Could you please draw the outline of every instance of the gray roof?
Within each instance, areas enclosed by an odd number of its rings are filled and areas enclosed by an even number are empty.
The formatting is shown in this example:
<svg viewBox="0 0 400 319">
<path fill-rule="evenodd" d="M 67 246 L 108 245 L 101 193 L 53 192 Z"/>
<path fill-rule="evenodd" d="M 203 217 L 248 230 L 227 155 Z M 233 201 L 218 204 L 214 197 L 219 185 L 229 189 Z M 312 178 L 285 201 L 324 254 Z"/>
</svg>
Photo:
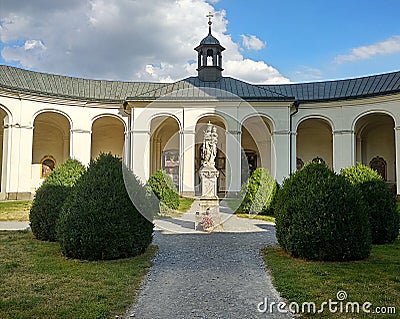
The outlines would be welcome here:
<svg viewBox="0 0 400 319">
<path fill-rule="evenodd" d="M 30 71 L 5 65 L 0 65 L 0 89 L 20 93 L 31 93 L 43 96 L 47 96 L 90 101 L 119 102 L 125 101 L 126 96 L 135 96 L 165 85 L 164 83 L 134 82 L 111 81 L 77 78 Z"/>
<path fill-rule="evenodd" d="M 239 98 L 246 100 L 266 100 L 270 101 L 274 100 L 287 101 L 293 101 L 294 97 L 287 96 L 281 93 L 278 93 L 268 88 L 250 84 L 230 77 L 223 77 L 219 80 L 215 82 L 203 82 L 197 77 L 190 77 L 183 80 L 160 87 L 137 96 L 127 97 L 127 100 L 155 100 L 160 98 L 172 100 L 214 99 L 237 100 Z"/>
<path fill-rule="evenodd" d="M 400 93 L 400 71 L 389 73 L 376 75 L 351 79 L 306 83 L 275 85 L 261 85 L 261 87 L 269 89 L 277 93 L 290 96 L 294 96 L 298 101 L 309 102 L 314 102 L 332 100 L 336 100 L 353 99 L 363 97 L 368 97 Z"/>
<path fill-rule="evenodd" d="M 218 39 L 216 39 L 211 33 L 209 34 L 202 40 L 201 39 L 200 45 L 208 45 L 212 44 L 211 45 L 215 44 L 219 45 L 220 43 Z"/>
<path fill-rule="evenodd" d="M 119 103 L 128 100 L 155 100 L 167 94 L 172 99 L 208 98 L 213 94 L 218 98 L 230 99 L 235 95 L 246 100 L 271 101 L 290 101 L 311 102 L 359 98 L 400 93 L 400 71 L 390 73 L 351 79 L 332 81 L 293 84 L 273 85 L 254 85 L 229 77 L 222 77 L 218 82 L 204 82 L 195 77 L 191 77 L 172 83 L 128 82 L 85 79 L 30 71 L 0 64 L 0 89 L 13 92 L 34 94 L 44 96 L 57 97 L 87 101 L 115 102 Z"/>
</svg>

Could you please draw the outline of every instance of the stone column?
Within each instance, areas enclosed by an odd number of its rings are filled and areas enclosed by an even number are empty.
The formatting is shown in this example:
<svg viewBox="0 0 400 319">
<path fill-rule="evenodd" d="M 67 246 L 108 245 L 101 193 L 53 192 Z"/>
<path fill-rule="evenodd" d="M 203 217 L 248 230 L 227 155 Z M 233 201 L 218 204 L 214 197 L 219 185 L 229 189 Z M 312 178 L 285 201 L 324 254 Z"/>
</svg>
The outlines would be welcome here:
<svg viewBox="0 0 400 319">
<path fill-rule="evenodd" d="M 10 143 L 11 137 L 10 139 L 11 133 L 11 128 L 6 125 L 4 127 L 3 133 L 3 137 L 2 144 L 3 142 L 2 155 L 2 166 L 1 187 L 1 192 L 2 194 L 1 199 L 6 199 L 7 195 L 7 191 L 9 187 L 8 183 L 9 179 L 10 161 L 9 162 L 11 147 Z"/>
<path fill-rule="evenodd" d="M 147 130 L 134 129 L 131 136 L 132 138 L 132 154 L 131 152 L 132 159 L 132 163 L 133 173 L 138 176 L 143 183 L 146 183 L 150 176 L 150 137 L 151 133 Z"/>
<path fill-rule="evenodd" d="M 291 162 L 290 169 L 291 173 L 292 173 L 296 172 L 297 168 L 297 132 L 292 132 L 290 133 L 291 143 Z"/>
<path fill-rule="evenodd" d="M 3 169 L 2 188 L 2 192 L 5 192 L 6 199 L 31 199 L 31 179 L 32 155 L 33 127 L 30 125 L 25 125 L 16 123 L 18 124 L 5 125 L 4 130 L 3 159 L 2 171 Z"/>
<path fill-rule="evenodd" d="M 395 129 L 395 149 L 396 167 L 395 165 L 396 171 L 396 179 L 397 195 L 399 195 L 400 193 L 400 149 L 400 126 L 396 126 Z"/>
<path fill-rule="evenodd" d="M 3 169 L 1 165 L 0 170 L 0 184 L 1 182 L 0 191 L 0 200 L 4 200 L 5 199 L 5 195 L 3 187 L 2 178 L 3 180 Z M 1 146 L 0 144 L 1 151 L 1 155 L 2 163 L 4 163 L 4 153 L 3 151 L 5 146 L 4 145 L 4 130 L 0 131 L 0 140 Z"/>
<path fill-rule="evenodd" d="M 340 173 L 340 169 L 351 166 L 355 164 L 355 140 L 354 131 L 350 130 L 338 130 L 333 132 L 333 168 L 335 172 Z"/>
<path fill-rule="evenodd" d="M 126 167 L 129 168 L 131 167 L 131 161 L 130 157 L 131 152 L 130 149 L 131 145 L 130 140 L 130 135 L 129 131 L 125 131 L 127 132 L 124 132 L 124 146 L 123 157 L 123 161 Z"/>
<path fill-rule="evenodd" d="M 231 130 L 226 132 L 226 183 L 227 197 L 238 197 L 240 192 L 241 184 L 241 130 Z"/>
<path fill-rule="evenodd" d="M 91 131 L 83 129 L 72 129 L 70 133 L 70 138 L 71 142 L 70 147 L 70 157 L 79 160 L 83 165 L 88 166 L 90 162 L 91 156 Z"/>
<path fill-rule="evenodd" d="M 184 196 L 194 197 L 195 193 L 195 182 L 194 178 L 195 164 L 195 129 L 191 130 L 180 131 L 180 141 L 181 139 L 180 148 L 180 161 L 181 181 L 180 179 L 181 194 Z"/>
<path fill-rule="evenodd" d="M 275 146 L 271 149 L 276 151 L 272 152 L 273 165 L 272 165 L 273 171 L 270 173 L 274 176 L 278 183 L 282 184 L 284 178 L 289 176 L 291 171 L 290 166 L 291 157 L 290 154 L 290 141 L 291 135 L 289 130 L 276 130 L 273 134 L 273 146 Z"/>
</svg>

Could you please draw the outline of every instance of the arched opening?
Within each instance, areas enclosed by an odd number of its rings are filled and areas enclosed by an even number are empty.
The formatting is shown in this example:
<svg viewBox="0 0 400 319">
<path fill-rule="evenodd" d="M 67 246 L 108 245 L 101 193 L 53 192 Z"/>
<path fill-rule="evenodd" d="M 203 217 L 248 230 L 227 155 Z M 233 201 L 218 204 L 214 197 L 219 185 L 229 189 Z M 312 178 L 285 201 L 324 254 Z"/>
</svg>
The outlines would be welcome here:
<svg viewBox="0 0 400 319">
<path fill-rule="evenodd" d="M 5 139 L 4 128 L 5 125 L 8 124 L 8 116 L 6 112 L 1 108 L 0 109 L 0 124 L 1 122 L 0 129 L 0 173 L 1 179 L 0 188 L 0 192 L 4 192 L 5 180 L 4 176 L 3 178 L 3 172 L 5 176 L 7 167 L 6 166 L 6 161 L 3 161 L 3 157 L 4 159 L 6 158 L 7 144 L 7 140 Z"/>
<path fill-rule="evenodd" d="M 125 140 L 124 135 L 125 128 L 123 122 L 119 119 L 115 117 L 111 116 L 102 116 L 94 121 L 92 125 L 91 144 L 91 158 L 94 159 L 98 157 L 102 153 L 110 153 L 119 157 L 122 157 L 123 153 L 124 141 Z"/>
<path fill-rule="evenodd" d="M 396 163 L 395 142 L 394 121 L 390 115 L 379 113 L 365 115 L 357 120 L 355 127 L 356 141 L 356 161 L 375 169 L 389 184 L 394 185 L 396 184 L 395 169 Z"/>
<path fill-rule="evenodd" d="M 301 168 L 302 164 L 310 162 L 322 162 L 326 163 L 328 167 L 333 168 L 333 144 L 332 129 L 330 123 L 322 119 L 312 118 L 304 120 L 300 123 L 297 129 L 296 151 L 297 161 L 297 168 Z"/>
<path fill-rule="evenodd" d="M 214 57 L 214 53 L 212 49 L 208 49 L 207 52 L 207 66 L 214 66 L 215 64 Z"/>
<path fill-rule="evenodd" d="M 180 151 L 179 128 L 179 124 L 175 118 L 168 116 L 159 116 L 151 120 L 150 130 L 151 134 L 150 143 L 150 157 L 151 161 L 150 166 L 150 175 L 154 174 L 157 170 L 162 169 L 168 173 L 179 191 L 180 173 Z"/>
<path fill-rule="evenodd" d="M 271 173 L 273 173 L 273 167 L 274 163 L 273 158 L 272 127 L 270 120 L 263 116 L 252 116 L 245 120 L 242 125 L 241 145 L 242 149 L 242 160 L 241 183 L 243 184 L 257 167 L 262 167 L 267 169 Z"/>
<path fill-rule="evenodd" d="M 54 112 L 49 112 L 40 113 L 35 119 L 34 124 L 32 154 L 32 186 L 35 190 L 55 166 L 64 163 L 69 158 L 70 150 L 70 122 L 64 115 Z M 54 165 L 52 165 L 45 159 L 51 159 L 54 161 Z"/>
<path fill-rule="evenodd" d="M 215 166 L 219 172 L 219 176 L 217 180 L 217 190 L 218 194 L 222 196 L 226 193 L 227 182 L 226 169 L 226 126 L 221 118 L 217 116 L 207 116 L 200 118 L 196 124 L 195 133 L 195 195 L 201 195 L 201 183 L 200 178 L 199 171 L 202 165 L 202 149 L 203 145 L 204 133 L 206 131 L 207 125 L 209 122 L 216 127 L 218 136 L 217 150 L 217 154 L 215 160 Z"/>
</svg>

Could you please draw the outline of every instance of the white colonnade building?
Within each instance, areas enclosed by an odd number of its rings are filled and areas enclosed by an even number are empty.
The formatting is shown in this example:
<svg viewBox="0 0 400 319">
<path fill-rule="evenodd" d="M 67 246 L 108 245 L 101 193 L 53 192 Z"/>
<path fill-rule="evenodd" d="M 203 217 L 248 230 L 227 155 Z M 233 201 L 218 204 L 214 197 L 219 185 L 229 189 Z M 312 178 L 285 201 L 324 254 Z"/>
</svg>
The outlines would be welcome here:
<svg viewBox="0 0 400 319">
<path fill-rule="evenodd" d="M 400 72 L 396 72 L 353 79 L 308 83 L 273 85 L 255 85 L 222 75 L 222 53 L 224 49 L 210 31 L 195 49 L 198 54 L 198 75 L 172 83 L 124 82 L 86 79 L 34 72 L 0 64 L 0 119 L 3 124 L 0 128 L 0 172 L 1 178 L 0 199 L 29 199 L 51 170 L 70 158 L 76 158 L 86 165 L 101 152 L 110 152 L 124 158 L 125 163 L 145 182 L 157 169 L 165 169 L 172 177 L 182 196 L 194 196 L 198 193 L 201 146 L 205 127 L 208 122 L 216 125 L 219 138 L 216 166 L 219 171 L 218 190 L 220 195 L 236 196 L 245 177 L 244 171 L 265 166 L 281 184 L 283 179 L 309 161 L 323 161 L 335 171 L 361 162 L 376 169 L 392 188 L 395 193 L 400 194 L 399 180 L 400 176 Z"/>
</svg>

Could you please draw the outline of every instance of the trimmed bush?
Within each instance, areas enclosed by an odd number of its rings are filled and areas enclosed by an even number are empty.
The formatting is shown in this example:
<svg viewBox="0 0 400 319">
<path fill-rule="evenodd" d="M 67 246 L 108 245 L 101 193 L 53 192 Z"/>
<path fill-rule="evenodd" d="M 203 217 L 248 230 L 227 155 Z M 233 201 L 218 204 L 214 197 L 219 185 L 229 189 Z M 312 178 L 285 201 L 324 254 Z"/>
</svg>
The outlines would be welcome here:
<svg viewBox="0 0 400 319">
<path fill-rule="evenodd" d="M 345 178 L 332 172 L 324 163 L 310 163 L 284 181 L 282 188 L 278 192 L 276 207 L 276 233 L 278 241 L 282 248 L 293 256 L 313 260 L 341 261 L 362 259 L 368 257 L 371 249 L 371 238 L 368 214 L 365 208 L 363 199 L 357 188 L 353 187 Z"/>
<path fill-rule="evenodd" d="M 57 235 L 63 253 L 68 257 L 89 260 L 104 260 L 122 258 L 134 256 L 144 252 L 146 248 L 152 241 L 153 223 L 145 218 L 132 203 L 125 187 L 122 169 L 122 163 L 120 159 L 109 154 L 101 154 L 96 160 L 91 162 L 89 168 L 76 185 L 71 195 L 67 200 L 65 204 L 57 226 Z M 140 208 L 146 207 L 146 188 L 132 175 L 129 182 L 129 191 L 134 193 L 135 203 Z M 148 209 L 152 208 L 151 203 L 147 205 Z"/>
<path fill-rule="evenodd" d="M 273 216 L 273 205 L 274 201 L 278 188 L 278 184 L 265 168 L 257 168 L 252 174 L 248 181 L 242 185 L 240 197 L 241 197 L 241 203 L 237 211 L 241 213 L 252 213 Z"/>
<path fill-rule="evenodd" d="M 399 234 L 399 214 L 397 210 L 397 205 L 396 198 L 386 184 L 382 177 L 374 170 L 360 163 L 355 164 L 357 165 L 341 170 L 341 174 L 356 187 L 358 187 L 366 203 L 366 208 L 369 214 L 371 228 L 372 244 L 378 244 L 393 243 Z"/>
<path fill-rule="evenodd" d="M 159 200 L 166 206 L 171 209 L 177 209 L 179 205 L 179 195 L 175 185 L 170 177 L 164 170 L 158 170 L 149 178 L 148 183 L 152 189 Z"/>
<path fill-rule="evenodd" d="M 56 232 L 55 230 L 57 221 L 60 215 L 63 204 L 71 192 L 72 188 L 85 171 L 85 167 L 80 162 L 76 160 L 69 159 L 63 164 L 55 168 L 53 172 L 45 179 L 43 183 L 36 192 L 30 212 L 30 226 L 35 237 L 40 240 L 47 241 L 56 241 Z"/>
</svg>

